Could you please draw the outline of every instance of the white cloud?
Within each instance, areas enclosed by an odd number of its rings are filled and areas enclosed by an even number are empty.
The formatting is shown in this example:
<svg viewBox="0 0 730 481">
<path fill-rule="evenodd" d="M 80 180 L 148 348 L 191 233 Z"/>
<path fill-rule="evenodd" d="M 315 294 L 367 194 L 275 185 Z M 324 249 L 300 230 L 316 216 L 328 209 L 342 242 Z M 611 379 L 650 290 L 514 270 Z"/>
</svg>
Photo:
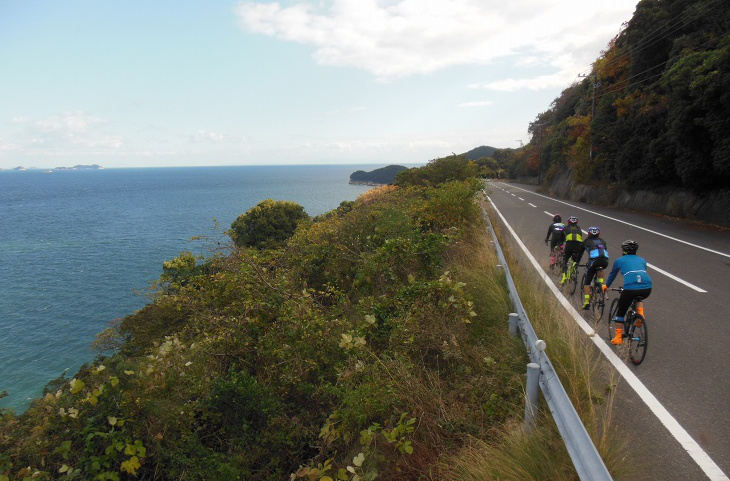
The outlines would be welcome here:
<svg viewBox="0 0 730 481">
<path fill-rule="evenodd" d="M 194 143 L 206 142 L 219 143 L 224 141 L 225 139 L 224 135 L 219 133 L 204 131 L 206 130 L 198 130 L 197 132 L 189 137 L 190 141 Z"/>
<path fill-rule="evenodd" d="M 41 119 L 23 118 L 12 118 L 12 123 L 24 126 L 26 138 L 25 142 L 33 147 L 50 148 L 104 148 L 117 149 L 122 147 L 123 143 L 121 136 L 108 134 L 103 131 L 106 126 L 107 122 L 100 118 L 89 115 L 81 111 L 69 111 Z"/>
<path fill-rule="evenodd" d="M 251 32 L 313 46 L 315 62 L 324 65 L 351 67 L 366 70 L 382 81 L 417 74 L 423 74 L 459 65 L 485 65 L 509 57 L 511 65 L 520 66 L 543 64 L 553 73 L 533 82 L 519 79 L 510 82 L 511 88 L 547 88 L 555 86 L 552 76 L 565 77 L 586 69 L 605 45 L 617 32 L 622 22 L 629 19 L 636 5 L 636 0 L 569 0 L 557 2 L 550 0 L 520 0 L 513 2 L 486 2 L 482 0 L 332 0 L 316 6 L 313 2 L 303 1 L 286 7 L 278 2 L 268 3 L 247 1 L 239 3 L 235 10 L 242 27 Z M 495 84 L 503 90 L 505 85 Z"/>
</svg>

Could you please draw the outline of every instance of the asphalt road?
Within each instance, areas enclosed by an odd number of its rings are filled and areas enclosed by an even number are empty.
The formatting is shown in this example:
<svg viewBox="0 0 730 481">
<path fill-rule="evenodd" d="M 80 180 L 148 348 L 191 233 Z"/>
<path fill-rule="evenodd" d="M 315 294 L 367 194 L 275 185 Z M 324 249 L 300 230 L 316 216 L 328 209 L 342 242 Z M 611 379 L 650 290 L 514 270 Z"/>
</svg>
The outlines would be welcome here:
<svg viewBox="0 0 730 481">
<path fill-rule="evenodd" d="M 629 368 L 662 407 L 653 409 L 626 381 L 620 385 L 618 408 L 621 427 L 629 436 L 632 447 L 647 467 L 640 479 L 677 480 L 727 479 L 730 469 L 730 331 L 730 287 L 730 230 L 704 224 L 553 199 L 535 192 L 535 186 L 488 181 L 485 190 L 493 203 L 542 266 L 547 269 L 548 250 L 543 241 L 554 214 L 560 214 L 565 222 L 570 215 L 578 216 L 580 227 L 599 226 L 612 260 L 621 255 L 620 244 L 627 239 L 636 240 L 640 246 L 638 254 L 647 260 L 654 287 L 645 307 L 649 330 L 649 347 L 643 364 Z M 612 286 L 621 286 L 621 275 Z M 578 296 L 574 296 L 574 304 L 578 306 Z"/>
</svg>

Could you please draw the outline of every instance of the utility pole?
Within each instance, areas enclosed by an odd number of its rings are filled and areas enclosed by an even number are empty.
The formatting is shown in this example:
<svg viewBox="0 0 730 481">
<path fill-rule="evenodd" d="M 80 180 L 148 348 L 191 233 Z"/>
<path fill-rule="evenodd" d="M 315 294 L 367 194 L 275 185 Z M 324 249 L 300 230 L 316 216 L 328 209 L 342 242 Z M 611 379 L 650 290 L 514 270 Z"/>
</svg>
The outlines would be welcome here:
<svg viewBox="0 0 730 481">
<path fill-rule="evenodd" d="M 595 93 L 597 84 L 596 81 L 597 76 L 595 72 L 591 73 L 593 74 L 587 75 L 579 74 L 579 77 L 591 77 L 592 81 L 592 105 L 590 121 L 591 126 L 592 127 L 592 122 L 594 118 L 595 114 L 596 92 Z M 589 158 L 592 162 L 593 158 L 592 128 L 591 128 L 591 139 L 589 155 Z"/>
<path fill-rule="evenodd" d="M 539 154 L 538 173 L 538 187 L 541 182 L 542 158 L 542 141 L 544 126 L 547 125 L 547 121 L 542 123 L 532 124 L 533 126 L 537 128 L 538 136 L 538 150 Z"/>
</svg>

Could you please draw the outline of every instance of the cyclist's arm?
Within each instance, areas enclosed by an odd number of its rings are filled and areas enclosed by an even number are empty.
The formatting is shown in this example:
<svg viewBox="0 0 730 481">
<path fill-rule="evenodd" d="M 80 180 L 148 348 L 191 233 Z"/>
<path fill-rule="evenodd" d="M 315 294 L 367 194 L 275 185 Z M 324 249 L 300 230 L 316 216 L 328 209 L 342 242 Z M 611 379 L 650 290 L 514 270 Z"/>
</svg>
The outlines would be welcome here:
<svg viewBox="0 0 730 481">
<path fill-rule="evenodd" d="M 548 229 L 547 234 L 545 240 L 546 243 L 550 238 L 552 233 L 553 228 L 553 224 L 551 224 Z"/>
</svg>

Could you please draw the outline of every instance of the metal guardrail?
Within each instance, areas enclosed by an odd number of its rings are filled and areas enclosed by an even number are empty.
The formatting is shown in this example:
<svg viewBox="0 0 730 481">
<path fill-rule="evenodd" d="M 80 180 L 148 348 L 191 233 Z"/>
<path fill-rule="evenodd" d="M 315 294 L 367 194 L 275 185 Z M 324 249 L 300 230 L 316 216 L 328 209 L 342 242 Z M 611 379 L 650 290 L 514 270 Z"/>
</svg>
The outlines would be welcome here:
<svg viewBox="0 0 730 481">
<path fill-rule="evenodd" d="M 580 479 L 586 481 L 612 481 L 612 478 L 579 417 L 555 371 L 545 351 L 546 343 L 538 339 L 520 299 L 493 226 L 486 209 L 482 205 L 482 212 L 488 224 L 488 229 L 492 234 L 498 258 L 504 270 L 511 300 L 516 313 L 510 315 L 510 331 L 514 334 L 520 333 L 527 349 L 531 362 L 528 366 L 526 417 L 527 426 L 534 422 L 537 402 L 537 390 L 534 386 L 537 380 Z"/>
</svg>

